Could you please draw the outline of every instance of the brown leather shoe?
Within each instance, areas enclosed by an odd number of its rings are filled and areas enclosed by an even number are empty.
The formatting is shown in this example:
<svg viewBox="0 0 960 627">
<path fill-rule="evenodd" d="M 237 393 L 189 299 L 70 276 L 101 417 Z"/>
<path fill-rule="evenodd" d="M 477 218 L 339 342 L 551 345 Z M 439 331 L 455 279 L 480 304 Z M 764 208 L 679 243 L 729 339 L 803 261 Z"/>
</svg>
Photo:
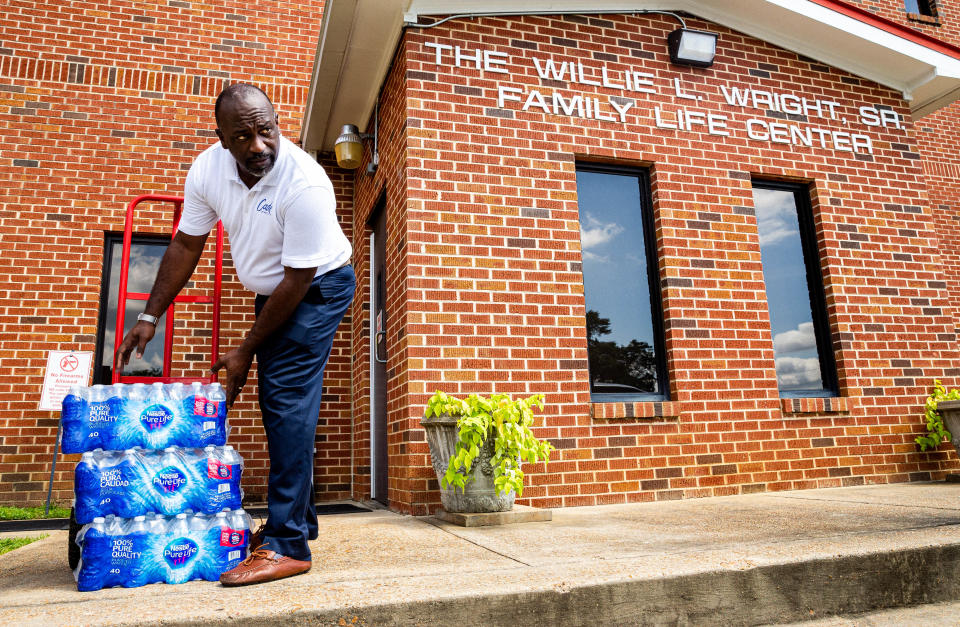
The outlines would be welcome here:
<svg viewBox="0 0 960 627">
<path fill-rule="evenodd" d="M 258 528 L 258 529 L 251 534 L 248 544 L 248 546 L 253 547 L 260 547 L 263 543 L 263 539 L 266 527 L 266 523 L 262 523 Z"/>
<path fill-rule="evenodd" d="M 233 569 L 224 573 L 220 577 L 221 584 L 225 586 L 237 586 L 261 583 L 280 579 L 304 573 L 310 570 L 312 563 L 308 561 L 302 561 L 279 555 L 273 551 L 264 549 L 262 545 L 250 553 L 246 559 Z"/>
</svg>

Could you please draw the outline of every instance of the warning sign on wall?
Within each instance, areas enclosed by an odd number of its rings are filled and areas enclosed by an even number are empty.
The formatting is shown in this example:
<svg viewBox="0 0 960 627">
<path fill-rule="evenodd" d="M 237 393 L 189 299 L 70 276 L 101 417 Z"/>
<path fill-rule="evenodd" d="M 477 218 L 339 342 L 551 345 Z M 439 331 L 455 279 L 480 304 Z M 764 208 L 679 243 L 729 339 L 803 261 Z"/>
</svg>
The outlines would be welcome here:
<svg viewBox="0 0 960 627">
<path fill-rule="evenodd" d="M 56 411 L 60 410 L 62 401 L 71 386 L 77 385 L 87 386 L 92 363 L 93 352 L 55 351 L 49 351 L 39 409 L 44 410 Z"/>
</svg>

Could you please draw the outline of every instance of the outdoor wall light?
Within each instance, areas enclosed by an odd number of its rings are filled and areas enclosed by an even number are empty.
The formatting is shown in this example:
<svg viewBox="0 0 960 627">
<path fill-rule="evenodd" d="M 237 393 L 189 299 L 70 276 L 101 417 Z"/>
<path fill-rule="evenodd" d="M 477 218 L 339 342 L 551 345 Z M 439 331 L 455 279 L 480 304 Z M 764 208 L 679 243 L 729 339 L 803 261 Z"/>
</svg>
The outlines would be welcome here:
<svg viewBox="0 0 960 627">
<path fill-rule="evenodd" d="M 338 166 L 342 168 L 352 170 L 358 168 L 362 162 L 363 154 L 363 140 L 373 139 L 373 151 L 371 161 L 366 170 L 366 175 L 372 175 L 376 172 L 379 163 L 378 142 L 379 112 L 379 100 L 375 103 L 374 118 L 374 134 L 360 133 L 357 125 L 349 124 L 343 125 L 340 134 L 335 142 L 335 154 Z"/>
<path fill-rule="evenodd" d="M 683 28 L 679 28 L 670 33 L 668 37 L 668 47 L 671 63 L 700 67 L 708 67 L 712 65 L 714 60 L 718 35 L 712 32 Z"/>
<path fill-rule="evenodd" d="M 363 147 L 362 140 L 370 135 L 361 135 L 357 126 L 351 124 L 347 124 L 342 127 L 341 132 L 335 142 L 335 151 L 337 163 L 341 168 L 348 169 L 355 169 L 359 167 L 362 161 L 363 153 Z"/>
</svg>

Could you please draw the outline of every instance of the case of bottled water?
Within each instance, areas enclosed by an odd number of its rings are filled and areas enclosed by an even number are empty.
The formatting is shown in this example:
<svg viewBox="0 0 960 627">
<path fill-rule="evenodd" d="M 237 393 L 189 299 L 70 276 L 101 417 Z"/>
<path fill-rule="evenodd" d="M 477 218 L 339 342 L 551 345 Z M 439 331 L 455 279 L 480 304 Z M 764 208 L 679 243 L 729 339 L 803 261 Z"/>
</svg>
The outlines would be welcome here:
<svg viewBox="0 0 960 627">
<path fill-rule="evenodd" d="M 182 383 L 165 384 L 158 382 L 148 386 L 144 383 L 104 385 L 95 385 L 91 387 L 73 386 L 63 401 L 61 418 L 63 430 L 61 445 L 63 453 L 80 453 L 97 449 L 121 450 L 137 447 L 159 449 L 174 445 L 194 447 L 225 444 L 227 435 L 226 418 L 226 395 L 220 383 L 205 384 L 196 382 L 187 386 Z"/>
<path fill-rule="evenodd" d="M 234 567 L 246 557 L 250 535 L 251 519 L 242 509 L 222 511 L 210 516 L 199 513 L 180 513 L 173 517 L 164 517 L 153 514 L 141 515 L 126 520 L 112 516 L 98 517 L 81 529 L 77 537 L 81 552 L 80 562 L 74 572 L 79 591 L 90 591 L 110 587 L 136 587 L 153 583 L 182 583 L 196 579 L 216 581 L 222 573 Z"/>
<path fill-rule="evenodd" d="M 135 448 L 124 451 L 96 451 L 84 452 L 75 472 L 75 518 L 77 523 L 84 524 L 110 514 L 125 518 L 148 514 L 174 515 L 188 510 L 211 515 L 225 508 L 236 509 L 241 507 L 242 491 L 240 485 L 243 468 L 243 462 L 232 446 L 209 446 L 201 449 L 172 447 L 159 451 Z"/>
</svg>

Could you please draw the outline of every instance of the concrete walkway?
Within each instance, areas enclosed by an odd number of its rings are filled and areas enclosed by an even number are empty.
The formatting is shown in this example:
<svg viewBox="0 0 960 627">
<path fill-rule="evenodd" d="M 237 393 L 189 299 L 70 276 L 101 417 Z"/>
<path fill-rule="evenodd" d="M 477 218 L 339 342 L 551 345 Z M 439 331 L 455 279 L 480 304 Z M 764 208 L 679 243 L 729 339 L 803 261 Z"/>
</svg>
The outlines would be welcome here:
<svg viewBox="0 0 960 627">
<path fill-rule="evenodd" d="M 802 491 L 629 505 L 554 509 L 553 521 L 464 529 L 429 518 L 417 518 L 381 511 L 320 517 L 320 539 L 312 543 L 315 567 L 306 575 L 258 586 L 229 589 L 207 582 L 78 593 L 66 563 L 66 532 L 55 531 L 47 538 L 0 557 L 0 624 L 84 625 L 223 623 L 341 625 L 608 625 L 733 625 L 786 623 L 855 615 L 880 609 L 960 600 L 960 484 L 929 483 Z"/>
</svg>

